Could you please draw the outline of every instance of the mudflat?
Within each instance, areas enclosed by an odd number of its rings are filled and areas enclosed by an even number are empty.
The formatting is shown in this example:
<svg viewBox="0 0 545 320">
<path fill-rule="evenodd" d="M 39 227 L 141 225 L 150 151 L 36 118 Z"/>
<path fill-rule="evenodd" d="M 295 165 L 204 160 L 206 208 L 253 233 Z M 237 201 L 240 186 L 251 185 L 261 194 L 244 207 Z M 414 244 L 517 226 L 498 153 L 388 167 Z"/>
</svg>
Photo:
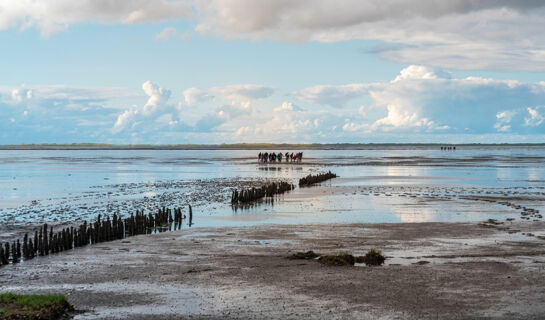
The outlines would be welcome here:
<svg viewBox="0 0 545 320">
<path fill-rule="evenodd" d="M 140 236 L 81 248 L 0 268 L 0 286 L 3 291 L 16 291 L 22 293 L 64 293 L 79 312 L 75 319 L 237 319 L 365 319 L 369 318 L 404 319 L 439 318 L 446 319 L 473 318 L 541 319 L 545 316 L 545 223 L 540 221 L 490 222 L 483 223 L 431 223 L 262 225 L 250 227 L 210 228 L 187 228 L 179 231 Z M 380 267 L 356 266 L 326 266 L 314 260 L 289 260 L 284 257 L 299 251 L 312 250 L 320 254 L 346 252 L 361 256 L 371 248 L 380 249 L 387 258 L 386 264 Z"/>
</svg>

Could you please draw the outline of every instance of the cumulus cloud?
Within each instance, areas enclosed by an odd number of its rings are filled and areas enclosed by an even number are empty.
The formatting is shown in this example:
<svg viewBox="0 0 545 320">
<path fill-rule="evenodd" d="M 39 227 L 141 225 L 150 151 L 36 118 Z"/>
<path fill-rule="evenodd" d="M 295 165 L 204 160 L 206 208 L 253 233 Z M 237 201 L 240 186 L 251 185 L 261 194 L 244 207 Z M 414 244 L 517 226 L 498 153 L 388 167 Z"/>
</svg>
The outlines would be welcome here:
<svg viewBox="0 0 545 320">
<path fill-rule="evenodd" d="M 303 111 L 303 109 L 298 106 L 293 104 L 293 103 L 284 101 L 279 107 L 273 109 L 273 111 L 277 112 L 281 112 L 298 111 Z"/>
<path fill-rule="evenodd" d="M 45 1 L 23 0 L 2 0 L 0 4 L 0 30 L 12 27 L 24 29 L 31 27 L 37 27 L 43 35 L 49 35 L 61 31 L 74 24 L 90 22 L 95 23 L 122 23 L 127 24 L 151 22 L 189 18 L 192 14 L 192 6 L 185 1 L 151 0 L 82 0 L 78 1 L 68 0 L 51 0 Z"/>
<path fill-rule="evenodd" d="M 248 121 L 248 118 L 241 118 L 226 126 L 226 128 L 234 131 L 232 138 L 238 141 L 255 141 L 259 142 L 276 141 L 293 142 L 300 141 L 313 141 L 312 139 L 324 138 L 326 136 L 331 137 L 331 132 L 325 132 L 321 130 L 324 123 L 328 123 L 336 117 L 323 112 L 311 112 L 303 110 L 288 102 L 284 102 L 281 106 L 274 108 L 275 112 L 271 114 L 263 113 L 256 115 L 252 115 L 253 121 Z"/>
<path fill-rule="evenodd" d="M 433 141 L 437 139 L 453 140 L 463 137 L 465 141 L 496 142 L 538 141 L 545 136 L 545 82 L 525 82 L 513 80 L 497 80 L 477 77 L 453 78 L 447 73 L 429 67 L 413 65 L 404 69 L 390 81 L 341 85 L 324 85 L 301 89 L 290 96 L 298 100 L 284 100 L 288 95 L 278 95 L 273 88 L 255 84 L 240 84 L 203 89 L 191 88 L 179 92 L 179 98 L 172 91 L 150 81 L 143 83 L 142 88 L 145 98 L 118 88 L 93 88 L 58 86 L 32 86 L 0 87 L 0 129 L 0 139 L 11 142 L 29 142 L 21 139 L 32 135 L 32 139 L 52 137 L 66 137 L 66 131 L 80 140 L 106 139 L 119 143 L 198 143 L 254 141 L 259 142 L 336 142 Z M 118 100 L 121 95 L 139 102 L 130 107 L 119 108 L 132 105 Z"/>
<path fill-rule="evenodd" d="M 116 133 L 121 131 L 131 124 L 136 124 L 140 121 L 152 118 L 169 106 L 167 103 L 170 98 L 171 92 L 170 90 L 160 87 L 156 84 L 150 81 L 146 81 L 142 86 L 143 92 L 149 97 L 146 103 L 142 106 L 136 105 L 126 110 L 118 116 L 113 128 L 113 132 Z M 160 114 L 160 116 L 164 116 L 166 114 Z"/>
<path fill-rule="evenodd" d="M 77 142 L 104 134 L 112 124 L 112 118 L 119 112 L 116 105 L 119 101 L 136 97 L 133 93 L 122 88 L 79 87 L 59 85 L 51 85 L 47 86 L 0 86 L 0 140 L 4 143 L 59 142 Z M 3 124 L 9 123 L 10 127 L 6 128 Z"/>
<path fill-rule="evenodd" d="M 513 128 L 519 129 L 523 126 L 539 126 L 543 120 L 537 109 L 528 108 L 528 118 L 523 122 L 519 115 L 524 105 L 541 105 L 545 100 L 545 83 L 528 83 L 511 80 L 499 80 L 471 77 L 460 79 L 451 79 L 449 75 L 423 66 L 409 66 L 401 71 L 397 77 L 389 82 L 332 86 L 324 85 L 305 88 L 293 95 L 302 101 L 318 105 L 342 106 L 351 110 L 350 102 L 359 103 L 360 99 L 370 97 L 372 102 L 342 124 L 342 129 L 346 131 L 378 132 L 396 131 L 419 132 L 464 132 L 479 133 L 500 131 L 505 133 Z"/>
</svg>

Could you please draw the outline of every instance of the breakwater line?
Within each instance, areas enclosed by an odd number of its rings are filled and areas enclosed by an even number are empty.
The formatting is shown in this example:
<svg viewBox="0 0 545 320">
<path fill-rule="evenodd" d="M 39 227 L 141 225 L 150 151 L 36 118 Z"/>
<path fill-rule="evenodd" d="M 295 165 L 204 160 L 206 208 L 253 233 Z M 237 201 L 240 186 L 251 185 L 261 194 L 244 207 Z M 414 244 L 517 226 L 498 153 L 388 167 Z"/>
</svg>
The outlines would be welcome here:
<svg viewBox="0 0 545 320">
<path fill-rule="evenodd" d="M 52 226 L 44 225 L 34 232 L 34 236 L 25 233 L 22 242 L 18 239 L 12 243 L 6 242 L 0 246 L 0 266 L 18 263 L 23 260 L 30 260 L 38 257 L 61 252 L 99 243 L 123 239 L 132 236 L 177 230 L 181 230 L 184 220 L 188 219 L 188 226 L 193 226 L 193 215 L 192 206 L 188 204 L 188 217 L 183 211 L 181 207 L 170 209 L 165 207 L 158 209 L 154 213 L 150 212 L 146 214 L 143 210 L 138 210 L 129 217 L 124 218 L 114 213 L 111 217 L 107 214 L 104 218 L 99 214 L 95 221 L 91 223 L 85 221 L 78 226 L 63 229 L 55 232 Z"/>
<path fill-rule="evenodd" d="M 314 175 L 310 174 L 307 176 L 300 179 L 299 180 L 299 186 L 301 187 L 305 187 L 331 179 L 335 178 L 338 176 L 330 171 L 329 172 L 321 174 Z"/>
</svg>

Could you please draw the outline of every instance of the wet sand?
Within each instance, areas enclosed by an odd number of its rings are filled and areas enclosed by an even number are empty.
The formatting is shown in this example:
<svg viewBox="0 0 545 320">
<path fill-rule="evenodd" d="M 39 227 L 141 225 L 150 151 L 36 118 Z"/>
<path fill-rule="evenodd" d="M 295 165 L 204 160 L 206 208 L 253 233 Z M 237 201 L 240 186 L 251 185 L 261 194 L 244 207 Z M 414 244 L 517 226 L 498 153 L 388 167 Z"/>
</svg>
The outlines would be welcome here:
<svg viewBox="0 0 545 320">
<path fill-rule="evenodd" d="M 545 315 L 545 223 L 541 221 L 518 221 L 514 222 L 470 223 L 330 224 L 302 225 L 264 225 L 249 227 L 211 228 L 187 228 L 180 231 L 137 237 L 96 245 L 0 268 L 0 286 L 3 291 L 64 293 L 76 308 L 83 311 L 75 319 L 219 319 L 299 319 L 304 318 L 327 319 L 364 319 L 368 318 L 403 319 L 444 318 L 450 319 L 471 318 L 540 319 Z M 298 251 L 312 250 L 323 254 L 346 252 L 360 255 L 372 248 L 381 249 L 388 259 L 383 267 L 350 266 L 342 267 L 325 266 L 315 261 L 287 260 L 285 256 Z"/>
</svg>

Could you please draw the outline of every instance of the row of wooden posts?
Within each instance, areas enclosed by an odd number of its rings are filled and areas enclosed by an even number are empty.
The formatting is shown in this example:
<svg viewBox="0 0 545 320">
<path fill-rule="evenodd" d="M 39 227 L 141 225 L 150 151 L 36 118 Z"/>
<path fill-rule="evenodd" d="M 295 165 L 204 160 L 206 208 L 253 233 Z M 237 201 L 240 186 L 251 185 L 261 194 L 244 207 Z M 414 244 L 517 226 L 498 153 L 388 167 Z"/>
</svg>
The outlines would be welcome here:
<svg viewBox="0 0 545 320">
<path fill-rule="evenodd" d="M 18 262 L 32 259 L 38 256 L 44 256 L 87 245 L 116 240 L 137 235 L 168 231 L 181 229 L 183 220 L 187 219 L 181 208 L 168 209 L 164 207 L 153 213 L 144 214 L 144 210 L 132 213 L 130 217 L 123 218 L 114 213 L 111 219 L 107 214 L 104 220 L 100 214 L 92 224 L 85 221 L 78 227 L 63 228 L 60 232 L 54 232 L 53 227 L 48 228 L 47 224 L 34 232 L 34 240 L 25 233 L 22 245 L 19 239 L 11 244 L 7 242 L 2 246 L 0 242 L 0 266 Z M 189 218 L 188 226 L 191 226 L 193 217 L 191 204 L 188 208 Z"/>
<path fill-rule="evenodd" d="M 283 182 L 275 182 L 267 184 L 257 188 L 248 188 L 240 190 L 233 190 L 232 195 L 231 204 L 235 205 L 240 204 L 244 204 L 258 200 L 266 197 L 270 198 L 276 195 L 285 193 L 285 192 L 293 190 L 295 187 L 294 185 L 287 182 L 281 181 Z"/>
<path fill-rule="evenodd" d="M 310 174 L 307 176 L 300 179 L 299 180 L 299 185 L 300 187 L 309 186 L 313 184 L 319 183 L 336 177 L 338 176 L 330 171 L 329 172 L 321 174 L 314 175 Z"/>
</svg>

